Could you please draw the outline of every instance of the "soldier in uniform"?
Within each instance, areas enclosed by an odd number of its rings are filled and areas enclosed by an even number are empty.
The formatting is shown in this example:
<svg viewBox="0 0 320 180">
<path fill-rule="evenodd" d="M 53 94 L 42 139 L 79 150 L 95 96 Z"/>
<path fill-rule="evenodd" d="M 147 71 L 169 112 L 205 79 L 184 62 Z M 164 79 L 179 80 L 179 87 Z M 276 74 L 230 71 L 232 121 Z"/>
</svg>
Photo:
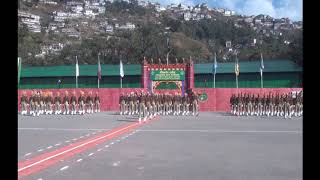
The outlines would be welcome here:
<svg viewBox="0 0 320 180">
<path fill-rule="evenodd" d="M 142 119 L 141 119 L 142 117 L 145 122 L 146 120 L 146 112 L 147 114 L 146 109 L 145 103 L 146 101 L 146 97 L 144 93 L 142 91 L 141 94 L 138 99 L 139 101 L 139 122 L 140 124 Z"/>
<path fill-rule="evenodd" d="M 95 105 L 95 112 L 100 112 L 100 99 L 98 95 L 98 92 L 94 93 L 96 94 L 94 99 Z"/>
<path fill-rule="evenodd" d="M 198 102 L 198 97 L 196 93 L 194 92 L 193 91 L 191 96 L 192 104 L 192 114 L 193 116 L 196 115 L 198 116 L 199 115 Z"/>
<path fill-rule="evenodd" d="M 120 111 L 120 115 L 124 115 L 125 113 L 125 108 L 126 110 L 125 105 L 125 97 L 123 93 L 122 93 L 119 98 Z"/>
<path fill-rule="evenodd" d="M 55 109 L 55 114 L 61 114 L 61 101 L 60 92 L 57 92 L 56 95 L 55 99 L 54 97 Z"/>
<path fill-rule="evenodd" d="M 21 115 L 26 115 L 27 113 L 27 107 L 28 101 L 26 93 L 26 91 L 23 91 L 22 94 L 20 102 L 21 106 Z"/>
<path fill-rule="evenodd" d="M 90 91 L 87 96 L 86 99 L 86 112 L 89 113 L 93 113 L 93 101 L 92 92 Z"/>
<path fill-rule="evenodd" d="M 48 93 L 47 99 L 46 97 L 46 114 L 52 114 L 53 112 L 53 107 L 52 106 L 53 102 L 52 93 L 50 90 Z"/>
<path fill-rule="evenodd" d="M 77 113 L 76 108 L 77 104 L 77 100 L 75 91 L 73 91 L 70 102 L 71 102 L 71 115 L 75 115 Z"/>
<path fill-rule="evenodd" d="M 63 103 L 64 109 L 63 114 L 66 115 L 64 114 L 69 114 L 69 109 L 70 99 L 68 93 L 68 91 L 65 91 L 65 96 L 63 98 Z"/>
<path fill-rule="evenodd" d="M 80 114 L 84 115 L 85 113 L 85 98 L 83 90 L 82 92 L 81 90 L 80 95 L 78 98 L 79 110 L 79 114 L 82 115 Z"/>
</svg>

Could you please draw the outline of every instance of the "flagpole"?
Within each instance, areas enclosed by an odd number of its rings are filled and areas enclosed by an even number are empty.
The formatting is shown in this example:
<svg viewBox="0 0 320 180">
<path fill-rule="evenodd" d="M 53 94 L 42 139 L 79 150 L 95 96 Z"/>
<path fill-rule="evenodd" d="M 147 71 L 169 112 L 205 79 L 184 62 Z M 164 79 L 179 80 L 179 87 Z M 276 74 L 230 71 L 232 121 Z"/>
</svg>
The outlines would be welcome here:
<svg viewBox="0 0 320 180">
<path fill-rule="evenodd" d="M 78 88 L 78 77 L 76 73 L 76 88 Z M 76 57 L 76 62 L 77 66 L 80 66 L 78 64 L 77 55 Z M 77 68 L 78 68 L 79 67 L 77 67 Z M 77 71 L 77 70 L 76 69 L 76 71 Z"/>
<path fill-rule="evenodd" d="M 97 79 L 98 79 L 98 88 L 99 90 L 99 85 L 100 81 L 99 80 L 99 75 Z M 100 62 L 99 57 L 100 53 L 98 55 L 98 59 L 99 65 L 100 67 Z"/>
</svg>

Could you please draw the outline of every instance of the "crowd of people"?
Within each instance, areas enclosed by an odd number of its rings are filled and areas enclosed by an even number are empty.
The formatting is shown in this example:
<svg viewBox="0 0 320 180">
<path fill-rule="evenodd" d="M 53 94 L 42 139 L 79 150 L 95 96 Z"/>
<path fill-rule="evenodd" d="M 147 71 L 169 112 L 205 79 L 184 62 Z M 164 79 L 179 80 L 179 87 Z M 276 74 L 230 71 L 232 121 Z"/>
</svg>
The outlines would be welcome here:
<svg viewBox="0 0 320 180">
<path fill-rule="evenodd" d="M 174 95 L 167 93 L 162 94 L 145 92 L 132 92 L 127 94 L 121 94 L 119 101 L 120 111 L 120 115 L 139 115 L 139 123 L 143 119 L 145 122 L 147 118 L 151 118 L 157 115 L 177 115 L 175 116 L 182 115 L 199 115 L 199 106 L 198 97 L 196 93 L 192 92 L 183 94 L 183 96 L 177 93 L 174 94 Z"/>
<path fill-rule="evenodd" d="M 91 91 L 86 94 L 82 91 L 80 91 L 80 94 L 77 98 L 75 90 L 73 91 L 71 97 L 68 91 L 65 91 L 64 95 L 60 95 L 60 92 L 56 92 L 54 97 L 53 92 L 49 91 L 41 92 L 43 91 L 32 91 L 30 96 L 28 97 L 25 90 L 24 92 L 23 90 L 20 102 L 21 108 L 21 114 L 24 115 L 38 116 L 44 114 L 48 115 L 49 114 L 61 114 L 65 115 L 72 114 L 70 115 L 90 113 L 100 112 L 100 99 L 97 91 L 95 94 L 95 96 L 93 96 Z"/>
<path fill-rule="evenodd" d="M 244 93 L 236 94 L 238 95 L 233 94 L 230 99 L 231 111 L 232 114 L 240 116 L 244 115 L 249 116 L 254 116 L 252 115 L 261 116 L 283 116 L 286 118 L 290 118 L 294 115 L 295 116 L 302 116 L 303 112 L 303 90 L 298 93 L 292 93 L 292 92 L 280 95 L 278 92 L 277 94 L 271 93 L 262 95 L 256 94 Z"/>
</svg>

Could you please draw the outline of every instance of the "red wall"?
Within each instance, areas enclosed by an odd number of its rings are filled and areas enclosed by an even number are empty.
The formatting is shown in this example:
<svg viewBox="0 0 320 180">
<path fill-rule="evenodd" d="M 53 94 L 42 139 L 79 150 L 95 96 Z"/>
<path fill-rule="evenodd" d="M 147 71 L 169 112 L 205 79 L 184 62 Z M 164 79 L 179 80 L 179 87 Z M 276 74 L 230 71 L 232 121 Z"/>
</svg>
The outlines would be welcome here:
<svg viewBox="0 0 320 180">
<path fill-rule="evenodd" d="M 200 103 L 200 111 L 229 111 L 230 109 L 229 103 L 230 97 L 233 93 L 244 92 L 251 93 L 260 94 L 272 92 L 275 93 L 286 93 L 292 91 L 299 91 L 303 88 L 262 88 L 264 89 L 258 88 L 238 88 L 240 89 L 232 88 L 196 88 L 195 91 L 198 92 L 206 92 L 208 96 L 208 100 Z M 139 88 L 122 88 L 124 89 L 116 88 L 104 88 L 96 89 L 98 88 L 86 89 L 78 89 L 40 89 L 44 92 L 48 90 L 52 91 L 54 96 L 58 91 L 63 96 L 66 90 L 71 94 L 73 90 L 75 90 L 77 97 L 80 93 L 80 91 L 84 91 L 86 95 L 91 90 L 95 95 L 95 92 L 99 92 L 101 103 L 101 111 L 119 111 L 119 97 L 122 92 L 125 93 L 140 91 L 143 89 Z M 20 104 L 20 100 L 21 95 L 23 91 L 27 91 L 28 98 L 31 93 L 31 90 L 22 90 L 18 90 L 18 104 Z M 20 110 L 20 105 L 19 105 L 18 109 Z"/>
</svg>

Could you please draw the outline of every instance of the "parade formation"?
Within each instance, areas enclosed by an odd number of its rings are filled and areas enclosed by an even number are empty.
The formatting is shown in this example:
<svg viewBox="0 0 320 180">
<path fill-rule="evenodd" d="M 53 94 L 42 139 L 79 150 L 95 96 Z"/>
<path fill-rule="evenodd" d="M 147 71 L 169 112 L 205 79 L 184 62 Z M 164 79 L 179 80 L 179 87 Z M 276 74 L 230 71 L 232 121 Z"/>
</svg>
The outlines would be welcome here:
<svg viewBox="0 0 320 180">
<path fill-rule="evenodd" d="M 54 93 L 50 91 L 41 92 L 43 91 L 37 91 L 33 90 L 28 98 L 26 91 L 23 91 L 20 102 L 21 108 L 21 115 L 26 115 L 37 116 L 45 114 L 53 114 L 57 115 L 61 114 L 65 115 L 72 114 L 70 115 L 90 113 L 96 112 L 100 112 L 100 98 L 97 91 L 95 94 L 93 97 L 91 90 L 87 95 L 82 91 L 80 91 L 80 96 L 77 98 L 75 90 L 70 97 L 68 90 L 61 97 L 60 92 L 56 92 L 56 94 L 52 94 Z"/>
<path fill-rule="evenodd" d="M 198 98 L 197 94 L 193 92 L 187 93 L 183 96 L 177 93 L 174 94 L 174 95 L 167 93 L 162 94 L 145 92 L 141 91 L 142 92 L 133 92 L 126 94 L 121 94 L 119 100 L 120 111 L 120 115 L 139 115 L 139 123 L 143 119 L 145 122 L 147 118 L 151 117 L 151 118 L 157 115 L 191 115 L 195 116 L 195 115 L 199 116 L 199 105 Z"/>
<path fill-rule="evenodd" d="M 292 93 L 292 92 L 285 94 L 278 94 L 280 93 L 275 94 L 271 93 L 262 95 L 256 94 L 244 93 L 236 94 L 238 95 L 233 94 L 230 99 L 231 112 L 233 115 L 242 116 L 246 115 L 247 116 L 254 116 L 252 115 L 261 116 L 283 116 L 286 118 L 290 118 L 294 115 L 296 117 L 302 116 L 303 112 L 303 90 L 298 93 Z"/>
</svg>

